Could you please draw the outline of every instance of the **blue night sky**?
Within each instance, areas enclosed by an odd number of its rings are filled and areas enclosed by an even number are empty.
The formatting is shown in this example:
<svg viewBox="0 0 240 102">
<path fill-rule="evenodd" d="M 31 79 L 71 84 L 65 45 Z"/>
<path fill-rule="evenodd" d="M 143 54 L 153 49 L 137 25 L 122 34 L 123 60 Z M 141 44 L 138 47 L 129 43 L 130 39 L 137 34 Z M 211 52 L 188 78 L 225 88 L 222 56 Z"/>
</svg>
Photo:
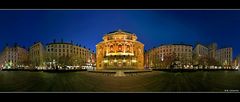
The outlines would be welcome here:
<svg viewBox="0 0 240 102">
<path fill-rule="evenodd" d="M 67 42 L 72 41 L 79 44 L 84 45 L 88 48 L 95 51 L 95 45 L 102 40 L 103 34 L 120 29 L 134 33 L 138 36 L 138 40 L 144 44 L 146 50 L 153 47 L 161 44 L 174 43 L 179 43 L 181 42 L 194 45 L 197 42 L 207 45 L 213 42 L 217 43 L 219 47 L 233 47 L 233 56 L 240 54 L 239 37 L 240 39 L 240 11 L 236 10 L 232 11 L 228 10 L 223 11 L 221 10 L 202 10 L 204 11 L 198 10 L 0 10 L 0 50 L 2 50 L 5 44 L 13 45 L 14 42 L 27 47 L 30 47 L 34 41 L 40 41 L 45 44 L 51 42 L 55 39 L 58 41 L 62 39 Z"/>
</svg>

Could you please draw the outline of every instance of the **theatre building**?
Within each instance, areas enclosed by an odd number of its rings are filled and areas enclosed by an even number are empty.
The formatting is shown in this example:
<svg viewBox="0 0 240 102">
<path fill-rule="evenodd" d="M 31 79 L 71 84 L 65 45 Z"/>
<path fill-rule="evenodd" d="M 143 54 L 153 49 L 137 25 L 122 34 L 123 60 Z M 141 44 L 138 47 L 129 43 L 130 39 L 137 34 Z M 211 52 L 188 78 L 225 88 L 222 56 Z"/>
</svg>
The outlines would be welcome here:
<svg viewBox="0 0 240 102">
<path fill-rule="evenodd" d="M 107 34 L 103 37 L 103 41 L 97 44 L 96 47 L 97 68 L 97 70 L 106 69 L 144 69 L 144 46 L 141 42 L 137 41 L 137 37 L 135 34 L 120 30 L 112 32 L 111 32 Z"/>
</svg>

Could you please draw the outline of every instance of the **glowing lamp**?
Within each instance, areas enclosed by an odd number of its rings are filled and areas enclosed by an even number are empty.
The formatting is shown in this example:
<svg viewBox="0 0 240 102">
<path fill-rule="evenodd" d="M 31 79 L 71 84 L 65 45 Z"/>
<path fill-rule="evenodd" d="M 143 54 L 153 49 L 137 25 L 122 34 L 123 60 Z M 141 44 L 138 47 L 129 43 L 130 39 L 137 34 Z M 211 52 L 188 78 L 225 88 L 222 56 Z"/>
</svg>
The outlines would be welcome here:
<svg viewBox="0 0 240 102">
<path fill-rule="evenodd" d="M 134 63 L 138 62 L 136 60 L 132 60 L 133 64 Z"/>
<path fill-rule="evenodd" d="M 104 63 L 107 63 L 108 61 L 109 60 L 104 60 Z"/>
</svg>

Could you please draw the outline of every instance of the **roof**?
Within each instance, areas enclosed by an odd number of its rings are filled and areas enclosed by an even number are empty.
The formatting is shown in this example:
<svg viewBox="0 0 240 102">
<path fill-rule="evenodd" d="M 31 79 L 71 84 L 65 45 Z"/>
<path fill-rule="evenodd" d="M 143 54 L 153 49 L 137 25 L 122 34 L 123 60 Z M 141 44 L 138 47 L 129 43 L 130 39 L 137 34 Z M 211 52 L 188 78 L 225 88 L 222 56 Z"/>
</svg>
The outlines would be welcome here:
<svg viewBox="0 0 240 102">
<path fill-rule="evenodd" d="M 54 43 L 53 41 L 52 43 L 48 43 L 45 45 L 57 44 L 65 44 L 74 45 L 72 43 L 62 42 L 56 42 Z"/>
<path fill-rule="evenodd" d="M 105 35 L 112 34 L 118 32 L 123 32 L 131 34 L 135 34 L 134 33 L 126 31 L 119 29 L 118 30 L 110 32 L 109 32 Z"/>
<path fill-rule="evenodd" d="M 191 46 L 191 47 L 193 46 L 189 44 L 179 43 L 180 44 L 174 43 L 176 44 L 162 44 L 158 47 L 168 45 L 178 45 Z"/>
</svg>

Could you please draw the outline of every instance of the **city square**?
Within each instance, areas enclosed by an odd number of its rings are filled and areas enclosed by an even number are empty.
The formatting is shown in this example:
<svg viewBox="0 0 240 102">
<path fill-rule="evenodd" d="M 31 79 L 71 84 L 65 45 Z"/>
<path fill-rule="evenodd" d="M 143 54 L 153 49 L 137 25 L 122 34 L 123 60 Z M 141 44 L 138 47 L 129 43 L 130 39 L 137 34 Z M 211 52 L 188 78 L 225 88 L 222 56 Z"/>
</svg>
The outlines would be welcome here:
<svg viewBox="0 0 240 102">
<path fill-rule="evenodd" d="M 1 72 L 0 75 L 0 88 L 1 92 L 239 92 L 240 88 L 240 75 L 239 71 L 226 71 L 204 72 L 193 72 L 173 73 L 167 72 L 155 71 L 153 72 L 137 74 L 132 76 L 126 76 L 118 77 L 110 76 L 100 73 L 79 72 L 59 73 L 34 72 Z"/>
<path fill-rule="evenodd" d="M 198 11 L 172 10 L 167 11 L 163 10 L 72 10 L 68 11 L 62 10 L 8 10 L 0 10 L 0 26 L 4 29 L 0 30 L 3 35 L 0 39 L 0 92 L 99 92 L 238 92 L 240 88 L 240 73 L 239 69 L 240 63 L 240 48 L 238 44 L 239 39 L 237 35 L 239 31 L 238 24 L 240 20 L 239 11 L 226 11 L 202 10 Z M 218 15 L 229 14 L 224 16 Z"/>
</svg>

